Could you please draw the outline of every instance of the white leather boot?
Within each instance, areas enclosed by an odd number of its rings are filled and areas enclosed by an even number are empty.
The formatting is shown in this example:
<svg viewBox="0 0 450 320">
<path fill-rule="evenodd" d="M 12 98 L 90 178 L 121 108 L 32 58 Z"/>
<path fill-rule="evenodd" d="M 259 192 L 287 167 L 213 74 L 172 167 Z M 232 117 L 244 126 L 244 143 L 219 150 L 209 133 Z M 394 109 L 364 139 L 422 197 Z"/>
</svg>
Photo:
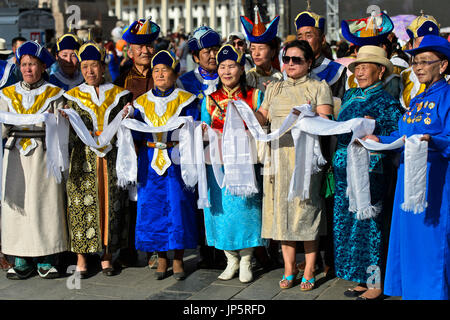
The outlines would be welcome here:
<svg viewBox="0 0 450 320">
<path fill-rule="evenodd" d="M 219 275 L 218 279 L 223 280 L 231 280 L 239 269 L 239 255 L 237 251 L 230 251 L 224 250 L 225 255 L 227 259 L 227 264 L 226 268 L 223 273 Z"/>
<path fill-rule="evenodd" d="M 240 257 L 241 257 L 240 261 L 239 270 L 239 280 L 243 283 L 247 283 L 252 281 L 253 279 L 253 275 L 252 271 L 251 260 L 254 249 L 255 248 L 247 248 L 239 251 Z"/>
</svg>

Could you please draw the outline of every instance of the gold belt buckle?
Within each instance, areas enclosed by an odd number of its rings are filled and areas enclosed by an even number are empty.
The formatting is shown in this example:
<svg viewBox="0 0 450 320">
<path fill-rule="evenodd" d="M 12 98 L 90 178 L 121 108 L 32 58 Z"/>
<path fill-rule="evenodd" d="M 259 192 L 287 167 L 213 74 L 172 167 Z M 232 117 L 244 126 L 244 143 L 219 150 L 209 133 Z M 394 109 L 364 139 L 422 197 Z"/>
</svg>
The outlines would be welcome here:
<svg viewBox="0 0 450 320">
<path fill-rule="evenodd" d="M 167 144 L 162 142 L 156 142 L 155 145 L 156 148 L 161 150 L 163 149 L 167 149 Z"/>
</svg>

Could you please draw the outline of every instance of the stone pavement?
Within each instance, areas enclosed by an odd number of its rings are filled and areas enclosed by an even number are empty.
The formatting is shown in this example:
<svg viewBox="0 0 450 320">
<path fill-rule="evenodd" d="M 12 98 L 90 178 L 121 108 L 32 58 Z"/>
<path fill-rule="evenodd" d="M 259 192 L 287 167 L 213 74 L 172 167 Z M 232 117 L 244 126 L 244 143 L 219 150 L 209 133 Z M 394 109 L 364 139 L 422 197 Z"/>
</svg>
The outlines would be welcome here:
<svg viewBox="0 0 450 320">
<path fill-rule="evenodd" d="M 104 276 L 100 271 L 87 279 L 80 280 L 78 288 L 76 282 L 69 276 L 51 280 L 41 279 L 37 275 L 25 280 L 8 280 L 5 273 L 0 273 L 0 300 L 142 300 L 354 300 L 343 295 L 344 290 L 354 287 L 356 283 L 336 278 L 325 280 L 323 272 L 316 277 L 316 286 L 314 290 L 307 292 L 302 292 L 297 284 L 292 289 L 281 290 L 278 284 L 283 272 L 282 268 L 265 273 L 260 269 L 254 272 L 255 280 L 248 284 L 242 284 L 237 277 L 229 281 L 223 281 L 216 279 L 223 270 L 201 269 L 196 269 L 198 254 L 196 250 L 187 250 L 185 254 L 185 269 L 188 277 L 183 281 L 177 281 L 171 276 L 162 280 L 153 279 L 154 270 L 145 267 L 144 255 L 140 256 L 143 267 L 123 269 L 117 276 L 109 277 Z M 302 261 L 304 254 L 298 254 L 298 261 Z M 399 300 L 399 297 L 387 297 L 391 300 Z"/>
</svg>

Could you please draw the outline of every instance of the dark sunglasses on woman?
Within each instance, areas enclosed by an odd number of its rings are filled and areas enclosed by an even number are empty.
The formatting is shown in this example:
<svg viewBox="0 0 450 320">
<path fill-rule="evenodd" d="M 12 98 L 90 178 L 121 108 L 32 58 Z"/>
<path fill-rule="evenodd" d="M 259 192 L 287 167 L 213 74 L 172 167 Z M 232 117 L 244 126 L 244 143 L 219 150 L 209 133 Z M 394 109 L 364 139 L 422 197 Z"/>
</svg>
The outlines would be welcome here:
<svg viewBox="0 0 450 320">
<path fill-rule="evenodd" d="M 286 55 L 282 57 L 282 62 L 285 64 L 289 64 L 290 60 L 291 62 L 291 59 L 293 64 L 298 65 L 303 64 L 305 61 L 306 60 L 300 57 L 292 56 L 286 56 Z"/>
</svg>

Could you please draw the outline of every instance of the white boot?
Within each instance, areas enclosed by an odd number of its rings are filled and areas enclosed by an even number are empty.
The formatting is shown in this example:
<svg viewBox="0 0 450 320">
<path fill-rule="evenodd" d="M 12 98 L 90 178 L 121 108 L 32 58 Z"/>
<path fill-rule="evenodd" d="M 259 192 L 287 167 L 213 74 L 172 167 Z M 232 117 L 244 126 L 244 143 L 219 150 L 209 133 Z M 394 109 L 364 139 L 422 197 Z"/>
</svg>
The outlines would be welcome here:
<svg viewBox="0 0 450 320">
<path fill-rule="evenodd" d="M 247 283 L 252 281 L 253 279 L 253 275 L 252 271 L 251 260 L 254 249 L 255 248 L 245 248 L 247 249 L 243 249 L 239 252 L 241 259 L 240 258 L 239 273 L 239 280 L 243 283 Z"/>
<path fill-rule="evenodd" d="M 239 269 L 239 255 L 237 251 L 230 251 L 224 250 L 225 255 L 227 259 L 227 264 L 226 268 L 223 273 L 219 275 L 218 279 L 223 280 L 231 280 Z"/>
</svg>

